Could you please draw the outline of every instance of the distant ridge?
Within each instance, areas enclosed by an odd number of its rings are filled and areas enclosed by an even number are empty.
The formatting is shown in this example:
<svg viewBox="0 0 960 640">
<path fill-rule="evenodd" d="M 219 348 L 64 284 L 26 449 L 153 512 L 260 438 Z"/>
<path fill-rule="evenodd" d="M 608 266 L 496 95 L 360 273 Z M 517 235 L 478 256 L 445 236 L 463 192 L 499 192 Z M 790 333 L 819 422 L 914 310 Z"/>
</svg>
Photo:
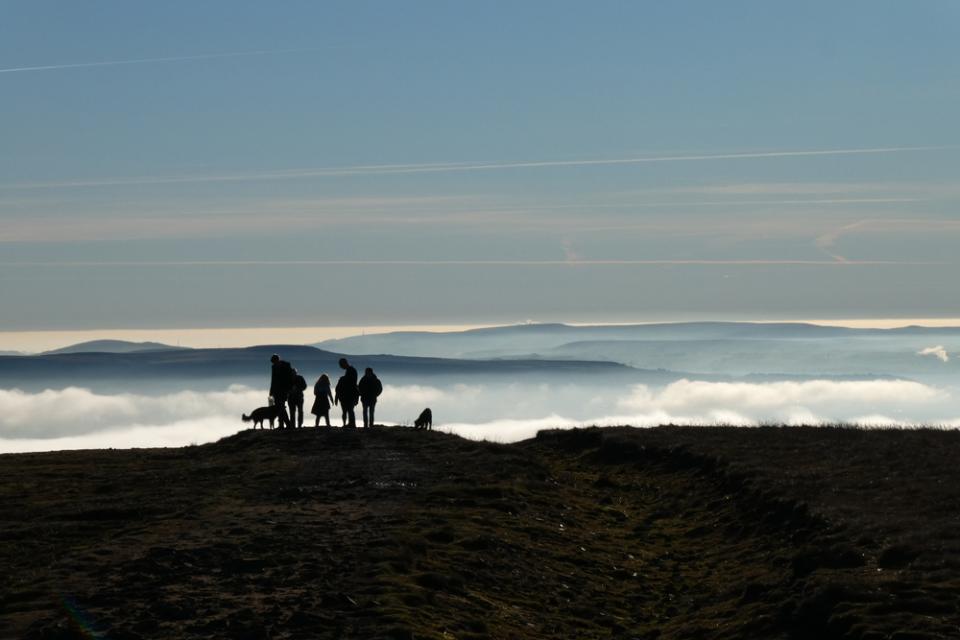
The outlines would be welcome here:
<svg viewBox="0 0 960 640">
<path fill-rule="evenodd" d="M 91 351 L 51 353 L 16 357 L 0 357 L 0 386 L 27 389 L 80 385 L 85 387 L 114 389 L 148 382 L 154 388 L 190 388 L 223 387 L 224 383 L 261 384 L 270 378 L 270 355 L 277 352 L 312 380 L 321 373 L 335 374 L 340 354 L 301 345 L 259 345 L 255 347 L 211 349 L 177 349 L 169 347 L 116 353 Z M 601 376 L 619 379 L 625 383 L 664 382 L 684 375 L 660 371 L 643 371 L 617 363 L 591 360 L 476 360 L 376 355 L 350 358 L 357 366 L 374 368 L 385 379 L 458 381 L 468 377 L 544 380 L 551 376 L 555 378 Z"/>
<path fill-rule="evenodd" d="M 626 341 L 656 341 L 801 340 L 843 338 L 923 338 L 936 339 L 942 336 L 960 336 L 960 327 L 925 327 L 912 325 L 890 329 L 853 328 L 796 322 L 772 323 L 737 322 L 682 322 L 622 325 L 521 324 L 448 332 L 405 331 L 359 335 L 319 342 L 315 347 L 358 355 L 389 353 L 397 355 L 467 358 L 527 357 L 534 354 L 547 355 L 548 351 L 575 343 Z"/>
<path fill-rule="evenodd" d="M 41 355 L 50 355 L 84 353 L 129 353 L 173 350 L 177 350 L 182 348 L 155 342 L 135 342 L 105 339 L 84 342 L 45 352 Z"/>
</svg>

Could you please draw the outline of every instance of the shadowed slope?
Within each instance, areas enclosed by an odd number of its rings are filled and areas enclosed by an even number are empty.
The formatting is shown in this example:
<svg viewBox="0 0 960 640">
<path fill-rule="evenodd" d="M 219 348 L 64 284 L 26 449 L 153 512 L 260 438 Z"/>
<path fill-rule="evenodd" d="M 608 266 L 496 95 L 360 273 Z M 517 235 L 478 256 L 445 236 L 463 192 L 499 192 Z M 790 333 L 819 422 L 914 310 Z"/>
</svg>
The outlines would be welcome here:
<svg viewBox="0 0 960 640">
<path fill-rule="evenodd" d="M 879 638 L 907 628 L 922 637 L 948 637 L 960 618 L 950 593 L 956 593 L 954 516 L 939 515 L 927 497 L 956 512 L 957 482 L 948 456 L 957 454 L 958 434 L 939 432 L 860 432 L 826 429 L 625 429 L 548 432 L 516 446 L 471 442 L 453 436 L 394 428 L 370 431 L 243 432 L 213 445 L 168 450 L 96 451 L 3 456 L 0 468 L 0 574 L 13 577 L 0 587 L 0 632 L 3 638 L 159 637 L 212 638 L 412 637 Z M 912 483 L 883 482 L 884 477 L 907 470 L 909 457 L 929 468 Z M 909 517 L 927 536 L 912 538 L 899 528 Z M 886 493 L 899 484 L 909 493 L 889 499 Z"/>
</svg>

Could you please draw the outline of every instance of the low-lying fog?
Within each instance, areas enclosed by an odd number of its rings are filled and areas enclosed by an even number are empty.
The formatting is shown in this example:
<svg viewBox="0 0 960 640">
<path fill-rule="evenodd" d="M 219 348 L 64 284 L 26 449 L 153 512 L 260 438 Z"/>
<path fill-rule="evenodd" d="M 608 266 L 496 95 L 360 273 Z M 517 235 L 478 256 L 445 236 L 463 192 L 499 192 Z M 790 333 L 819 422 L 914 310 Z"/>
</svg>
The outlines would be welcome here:
<svg viewBox="0 0 960 640">
<path fill-rule="evenodd" d="M 436 428 L 469 437 L 508 442 L 531 437 L 540 429 L 589 425 L 729 424 L 752 426 L 764 424 L 786 425 L 844 423 L 873 426 L 937 425 L 960 428 L 960 389 L 896 379 L 838 381 L 826 380 L 766 382 L 716 382 L 681 379 L 662 386 L 628 385 L 601 386 L 574 380 L 546 384 L 508 383 L 492 378 L 488 381 L 472 379 L 469 384 L 431 385 L 384 379 L 385 389 L 377 406 L 377 423 L 409 425 L 425 406 L 432 408 Z M 114 394 L 92 391 L 81 386 L 35 392 L 0 388 L 0 453 L 89 448 L 179 446 L 211 442 L 250 427 L 239 416 L 267 403 L 266 379 L 262 388 L 225 384 L 221 390 L 160 392 L 133 388 Z M 307 390 L 305 425 L 313 426 L 312 388 Z M 331 423 L 340 425 L 339 407 L 331 409 Z"/>
</svg>

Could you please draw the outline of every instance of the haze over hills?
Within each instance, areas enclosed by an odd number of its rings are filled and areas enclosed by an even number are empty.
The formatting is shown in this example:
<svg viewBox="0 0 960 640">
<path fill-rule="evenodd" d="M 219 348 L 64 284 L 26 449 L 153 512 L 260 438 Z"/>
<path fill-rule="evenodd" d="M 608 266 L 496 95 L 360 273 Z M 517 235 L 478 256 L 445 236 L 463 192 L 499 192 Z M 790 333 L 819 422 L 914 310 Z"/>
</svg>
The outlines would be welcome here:
<svg viewBox="0 0 960 640">
<path fill-rule="evenodd" d="M 86 342 L 27 357 L 21 354 L 0 355 L 0 385 L 14 387 L 120 384 L 125 387 L 143 380 L 162 380 L 164 388 L 182 377 L 182 385 L 222 386 L 225 381 L 260 384 L 269 371 L 266 361 L 272 352 L 280 352 L 309 376 L 317 372 L 335 373 L 339 355 L 362 356 L 363 365 L 406 381 L 455 381 L 460 377 L 488 376 L 507 382 L 519 376 L 601 375 L 648 384 L 664 384 L 684 377 L 711 380 L 746 378 L 805 379 L 817 377 L 848 379 L 903 377 L 940 381 L 960 377 L 960 360 L 950 355 L 960 351 L 960 328 L 905 327 L 896 329 L 861 329 L 794 323 L 699 322 L 637 325 L 577 326 L 558 324 L 528 324 L 448 332 L 399 332 L 363 335 L 324 341 L 313 346 L 271 345 L 229 349 L 184 349 L 156 342 L 101 340 Z"/>
<path fill-rule="evenodd" d="M 173 346 L 155 342 L 135 342 L 105 339 L 89 341 L 75 344 L 65 347 L 44 352 L 44 355 L 83 353 L 126 353 L 182 349 L 182 347 Z"/>
<path fill-rule="evenodd" d="M 960 368 L 950 354 L 960 349 L 960 327 L 937 328 L 914 326 L 891 329 L 863 329 L 796 323 L 697 322 L 685 323 L 606 326 L 575 326 L 559 324 L 531 324 L 444 333 L 404 332 L 356 336 L 321 342 L 316 346 L 356 354 L 395 353 L 404 355 L 490 359 L 519 358 L 567 359 L 612 361 L 646 369 L 663 369 L 736 376 L 756 374 L 821 375 L 887 375 L 940 377 L 958 375 Z"/>
<path fill-rule="evenodd" d="M 377 409 L 378 421 L 405 424 L 429 406 L 441 427 L 469 437 L 509 441 L 533 435 L 538 429 L 588 425 L 731 424 L 795 424 L 936 425 L 960 428 L 960 377 L 955 353 L 960 349 L 958 329 L 865 330 L 798 324 L 690 323 L 686 324 L 584 327 L 561 325 L 526 325 L 450 333 L 405 332 L 357 337 L 323 343 L 337 348 L 277 344 L 240 348 L 191 349 L 97 342 L 32 356 L 0 356 L 0 452 L 131 446 L 174 446 L 215 440 L 245 427 L 239 416 L 267 403 L 273 352 L 292 363 L 308 381 L 305 409 L 310 412 L 314 381 L 324 372 L 335 382 L 341 373 L 336 362 L 344 353 L 360 371 L 371 366 L 383 380 L 384 392 Z M 331 421 L 340 423 L 339 406 L 330 411 Z"/>
<path fill-rule="evenodd" d="M 0 357 L 0 387 L 27 389 L 73 386 L 120 389 L 156 384 L 167 390 L 173 388 L 196 389 L 221 388 L 229 384 L 253 384 L 261 387 L 270 377 L 270 354 L 279 353 L 312 380 L 323 371 L 335 377 L 340 354 L 309 346 L 289 345 L 266 345 L 237 349 L 181 349 L 137 350 L 113 353 L 103 352 L 76 352 L 52 353 L 29 356 Z M 559 377 L 607 377 L 625 383 L 663 383 L 679 378 L 682 374 L 659 371 L 642 371 L 617 363 L 596 361 L 516 359 L 499 361 L 451 359 L 380 355 L 352 359 L 358 367 L 371 367 L 387 380 L 401 378 L 407 382 L 428 381 L 452 384 L 484 376 L 492 379 L 513 380 L 533 379 L 545 381 Z"/>
<path fill-rule="evenodd" d="M 706 373 L 723 372 L 728 375 L 773 374 L 815 375 L 880 374 L 930 378 L 950 377 L 960 374 L 960 364 L 948 355 L 956 350 L 952 345 L 960 345 L 960 334 L 949 349 L 942 348 L 946 362 L 935 354 L 941 351 L 920 354 L 931 346 L 930 338 L 899 337 L 879 338 L 842 338 L 775 340 L 741 340 L 595 341 L 573 342 L 545 350 L 540 355 L 546 358 L 592 358 L 615 361 L 630 365 L 657 368 L 667 366 Z"/>
<path fill-rule="evenodd" d="M 933 327 L 911 326 L 889 329 L 855 328 L 796 323 L 705 322 L 668 323 L 624 325 L 604 325 L 526 324 L 448 332 L 395 332 L 360 335 L 324 341 L 314 344 L 319 348 L 357 354 L 368 353 L 392 353 L 398 355 L 427 355 L 443 357 L 496 357 L 500 355 L 535 353 L 539 350 L 559 347 L 570 342 L 640 340 L 652 341 L 687 340 L 781 340 L 848 338 L 911 338 L 960 337 L 960 327 Z"/>
</svg>

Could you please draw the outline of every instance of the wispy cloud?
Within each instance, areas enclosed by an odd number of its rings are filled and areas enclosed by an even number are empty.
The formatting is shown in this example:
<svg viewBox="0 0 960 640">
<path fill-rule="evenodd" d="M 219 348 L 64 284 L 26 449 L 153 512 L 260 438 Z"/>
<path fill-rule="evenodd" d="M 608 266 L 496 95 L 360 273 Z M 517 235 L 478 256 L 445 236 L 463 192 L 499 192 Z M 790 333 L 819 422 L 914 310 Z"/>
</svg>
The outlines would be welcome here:
<svg viewBox="0 0 960 640">
<path fill-rule="evenodd" d="M 838 262 L 847 262 L 847 258 L 832 250 L 832 248 L 836 242 L 841 236 L 850 232 L 864 225 L 867 221 L 862 220 L 844 226 L 821 235 L 816 238 L 814 242 L 818 249 Z"/>
<path fill-rule="evenodd" d="M 960 186 L 955 182 L 911 181 L 893 181 L 883 180 L 860 182 L 816 182 L 808 181 L 786 182 L 743 182 L 686 184 L 667 186 L 655 186 L 610 192 L 605 195 L 612 199 L 630 201 L 651 201 L 673 198 L 691 200 L 696 197 L 702 197 L 707 202 L 734 204 L 768 203 L 781 204 L 793 202 L 804 203 L 862 203 L 909 202 L 954 199 L 960 196 Z"/>
<path fill-rule="evenodd" d="M 576 264 L 581 262 L 583 258 L 574 246 L 573 241 L 568 238 L 562 240 L 561 245 L 566 262 L 570 264 Z"/>
<path fill-rule="evenodd" d="M 937 345 L 937 346 L 925 348 L 918 352 L 917 355 L 924 356 L 931 356 L 935 357 L 943 362 L 949 362 L 949 355 L 946 349 L 941 345 Z"/>
<path fill-rule="evenodd" d="M 252 266 L 270 267 L 283 266 L 375 266 L 392 267 L 415 266 L 456 266 L 497 267 L 501 266 L 534 267 L 567 266 L 574 264 L 581 266 L 738 266 L 807 266 L 820 267 L 865 266 L 943 266 L 951 263 L 932 261 L 848 260 L 750 259 L 665 259 L 643 260 L 617 259 L 579 259 L 572 263 L 570 259 L 555 260 L 358 260 L 349 259 L 345 260 L 233 260 L 137 261 L 43 261 L 0 262 L 2 267 L 42 267 L 65 268 L 101 267 L 207 267 Z"/>
<path fill-rule="evenodd" d="M 902 233 L 911 232 L 919 233 L 940 232 L 953 232 L 960 231 L 960 220 L 916 219 L 863 219 L 831 230 L 815 238 L 814 243 L 818 249 L 838 262 L 849 262 L 847 258 L 835 250 L 834 246 L 841 237 L 857 233 L 872 232 L 890 232 L 894 231 Z"/>
<path fill-rule="evenodd" d="M 709 184 L 662 188 L 661 192 L 726 196 L 830 196 L 860 194 L 882 194 L 886 196 L 891 194 L 928 195 L 960 195 L 960 189 L 952 183 L 910 182 L 883 182 L 762 182 Z"/>
<path fill-rule="evenodd" d="M 945 146 L 941 147 L 881 147 L 848 149 L 788 150 L 757 152 L 649 156 L 621 158 L 523 161 L 427 163 L 423 164 L 393 164 L 311 168 L 276 171 L 207 175 L 119 177 L 42 182 L 31 182 L 0 184 L 0 189 L 90 188 L 94 187 L 166 184 L 299 179 L 345 176 L 415 174 L 457 172 L 471 172 L 582 167 L 594 167 L 656 163 L 692 162 L 832 156 L 867 155 L 953 150 L 959 147 Z"/>
<path fill-rule="evenodd" d="M 300 53 L 321 50 L 318 48 L 300 48 L 296 49 L 280 49 L 227 52 L 174 56 L 117 60 L 99 61 L 4 68 L 0 69 L 0 74 L 20 73 L 99 67 L 194 61 L 209 59 L 260 56 L 293 53 Z"/>
<path fill-rule="evenodd" d="M 473 196 L 361 196 L 292 200 L 250 199 L 217 206 L 206 206 L 172 200 L 151 202 L 123 201 L 48 205 L 42 201 L 37 207 L 9 214 L 4 211 L 4 203 L 0 200 L 0 242 L 36 243 L 144 239 L 199 238 L 259 234 L 280 229 L 291 233 L 341 226 L 392 224 L 460 224 L 483 223 L 507 217 L 507 212 L 486 212 L 469 206 L 474 200 Z"/>
</svg>

